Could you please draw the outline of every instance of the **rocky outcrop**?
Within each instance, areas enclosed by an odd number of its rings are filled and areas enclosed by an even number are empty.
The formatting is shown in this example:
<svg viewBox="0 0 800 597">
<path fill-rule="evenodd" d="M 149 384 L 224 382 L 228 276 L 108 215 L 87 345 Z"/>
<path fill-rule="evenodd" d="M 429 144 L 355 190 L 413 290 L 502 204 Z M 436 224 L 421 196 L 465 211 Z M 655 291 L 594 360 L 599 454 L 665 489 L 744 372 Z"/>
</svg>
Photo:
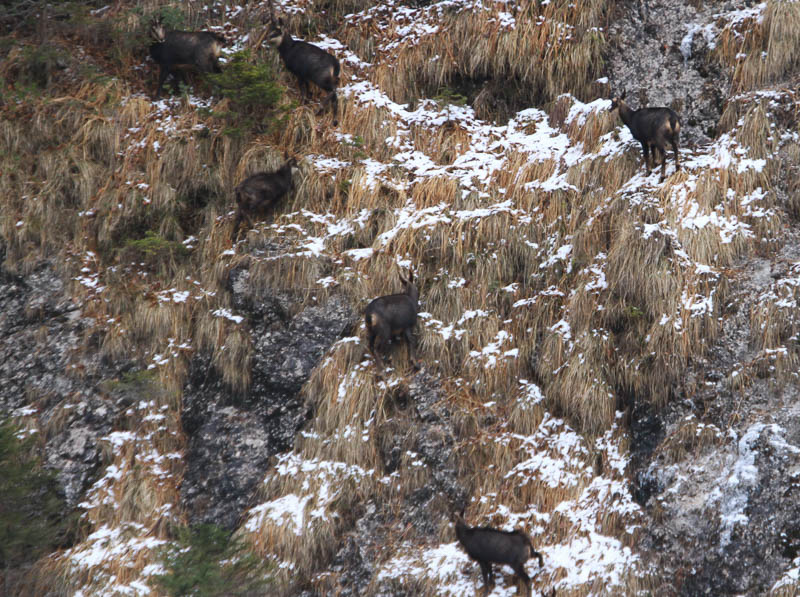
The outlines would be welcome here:
<svg viewBox="0 0 800 597">
<path fill-rule="evenodd" d="M 189 382 L 184 391 L 182 422 L 188 438 L 187 467 L 181 489 L 182 500 L 192 522 L 214 523 L 230 529 L 235 528 L 240 515 L 249 504 L 258 483 L 263 479 L 273 455 L 291 449 L 296 432 L 307 420 L 308 412 L 300 392 L 315 366 L 330 346 L 352 328 L 356 316 L 347 300 L 340 296 L 333 296 L 320 305 L 307 307 L 291 318 L 288 314 L 294 301 L 291 295 L 271 291 L 251 284 L 248 269 L 236 269 L 230 274 L 233 303 L 241 315 L 247 315 L 253 346 L 251 384 L 246 395 L 238 395 L 230 391 L 213 369 L 208 355 L 195 357 Z"/>
<path fill-rule="evenodd" d="M 338 575 L 337 595 L 354 597 L 361 594 L 370 583 L 375 582 L 376 565 L 380 560 L 387 541 L 387 532 L 399 511 L 401 516 L 400 527 L 408 529 L 407 539 L 424 543 L 437 542 L 441 512 L 451 509 L 443 501 L 460 506 L 466 504 L 467 492 L 458 481 L 455 452 L 455 436 L 451 415 L 444 403 L 439 380 L 423 370 L 409 380 L 407 390 L 399 391 L 394 397 L 402 411 L 402 423 L 387 429 L 380 441 L 385 470 L 388 474 L 397 469 L 402 453 L 409 449 L 418 456 L 430 472 L 427 481 L 406 494 L 399 509 L 387 503 L 367 502 L 362 512 L 358 513 L 353 528 L 343 538 L 329 569 Z M 398 586 L 379 580 L 375 595 L 413 595 L 413 589 L 406 593 L 398 592 Z"/>
<path fill-rule="evenodd" d="M 45 435 L 44 462 L 55 471 L 68 506 L 72 509 L 79 501 L 102 463 L 98 439 L 110 432 L 118 407 L 96 386 L 99 380 L 113 375 L 114 371 L 98 357 L 98 352 L 84 346 L 84 334 L 93 322 L 83 317 L 80 305 L 73 301 L 62 279 L 50 262 L 43 262 L 24 278 L 0 269 L 0 415 L 35 417 L 38 429 Z"/>
<path fill-rule="evenodd" d="M 616 95 L 627 92 L 628 103 L 635 109 L 647 106 L 664 106 L 673 108 L 682 117 L 681 146 L 707 142 L 716 135 L 716 129 L 730 84 L 728 74 L 711 59 L 711 46 L 706 32 L 713 31 L 716 14 L 723 11 L 729 3 L 720 2 L 689 3 L 676 0 L 658 0 L 621 3 L 609 27 L 610 38 L 614 43 L 614 49 L 609 56 L 607 69 L 610 91 Z"/>
<path fill-rule="evenodd" d="M 740 277 L 727 303 L 722 334 L 705 356 L 689 365 L 682 386 L 675 389 L 676 397 L 663 410 L 641 407 L 634 410 L 632 425 L 632 454 L 634 493 L 652 518 L 643 528 L 641 547 L 652 556 L 661 571 L 658 595 L 766 595 L 800 553 L 800 423 L 797 418 L 800 389 L 798 383 L 778 383 L 769 369 L 749 368 L 759 357 L 751 343 L 750 312 L 759 295 L 782 272 L 773 270 L 770 264 L 782 259 L 796 261 L 800 256 L 797 242 L 790 241 L 775 259 L 753 258 L 740 264 Z M 752 378 L 742 388 L 733 382 L 739 374 Z"/>
</svg>

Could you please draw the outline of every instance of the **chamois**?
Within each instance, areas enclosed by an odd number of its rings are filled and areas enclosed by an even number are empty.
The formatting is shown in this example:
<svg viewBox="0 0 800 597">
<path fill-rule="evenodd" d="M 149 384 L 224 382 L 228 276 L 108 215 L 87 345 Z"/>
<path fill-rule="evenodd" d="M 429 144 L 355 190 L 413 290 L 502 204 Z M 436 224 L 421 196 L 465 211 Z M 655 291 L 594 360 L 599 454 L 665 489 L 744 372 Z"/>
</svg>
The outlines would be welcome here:
<svg viewBox="0 0 800 597">
<path fill-rule="evenodd" d="M 164 82 L 171 73 L 176 80 L 185 81 L 183 70 L 188 67 L 206 73 L 212 72 L 217 73 L 222 72 L 218 61 L 222 48 L 225 44 L 225 38 L 220 34 L 205 31 L 199 32 L 172 31 L 166 32 L 160 20 L 155 18 L 151 26 L 151 34 L 156 42 L 149 47 L 150 55 L 160 68 L 159 80 L 155 96 L 156 99 L 160 97 Z"/>
<path fill-rule="evenodd" d="M 509 565 L 525 586 L 527 595 L 531 595 L 531 587 L 530 578 L 525 571 L 524 564 L 530 557 L 534 556 L 538 558 L 540 567 L 544 566 L 542 555 L 535 550 L 529 536 L 523 530 L 504 531 L 488 527 L 467 527 L 463 517 L 464 513 L 463 508 L 460 513 L 453 512 L 453 521 L 457 538 L 470 558 L 478 562 L 481 568 L 484 584 L 484 595 L 489 595 L 490 585 L 494 585 L 492 563 L 505 564 Z"/>
<path fill-rule="evenodd" d="M 408 279 L 399 274 L 399 278 L 404 288 L 403 293 L 382 296 L 374 299 L 367 306 L 364 313 L 368 339 L 368 347 L 378 366 L 383 370 L 385 366 L 381 353 L 391 338 L 401 336 L 405 338 L 409 357 L 415 370 L 419 370 L 419 366 L 416 360 L 413 330 L 417 318 L 419 291 L 413 280 L 413 273 L 409 268 Z"/>
<path fill-rule="evenodd" d="M 295 158 L 289 158 L 287 152 L 283 155 L 287 161 L 275 172 L 261 172 L 248 177 L 235 188 L 235 199 L 237 206 L 231 241 L 235 243 L 240 225 L 243 218 L 252 227 L 251 216 L 257 212 L 273 206 L 293 188 L 292 171 L 297 168 L 297 162 Z"/>
<path fill-rule="evenodd" d="M 309 81 L 328 92 L 319 109 L 318 115 L 322 113 L 327 103 L 332 103 L 333 124 L 337 126 L 338 102 L 336 90 L 339 83 L 340 64 L 336 57 L 314 45 L 303 41 L 293 39 L 290 34 L 282 31 L 283 23 L 281 18 L 276 23 L 273 16 L 267 35 L 267 41 L 277 49 L 286 67 L 297 79 L 305 103 L 309 95 Z"/>
<path fill-rule="evenodd" d="M 671 144 L 675 155 L 676 173 L 680 168 L 678 146 L 678 141 L 680 129 L 680 120 L 675 111 L 665 107 L 648 107 L 637 110 L 633 110 L 625 103 L 624 96 L 613 98 L 610 110 L 619 109 L 619 114 L 623 122 L 629 129 L 633 137 L 641 143 L 647 174 L 651 173 L 650 154 L 651 150 L 653 165 L 656 166 L 656 148 L 662 155 L 660 183 L 664 181 L 666 168 L 666 151 L 667 141 Z"/>
</svg>

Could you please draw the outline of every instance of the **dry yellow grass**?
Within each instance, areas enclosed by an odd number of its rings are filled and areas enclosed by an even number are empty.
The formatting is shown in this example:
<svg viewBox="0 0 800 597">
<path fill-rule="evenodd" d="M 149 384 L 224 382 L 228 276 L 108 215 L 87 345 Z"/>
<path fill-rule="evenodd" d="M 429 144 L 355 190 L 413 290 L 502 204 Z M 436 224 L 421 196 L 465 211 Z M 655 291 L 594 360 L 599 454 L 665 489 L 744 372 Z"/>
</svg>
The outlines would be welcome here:
<svg viewBox="0 0 800 597">
<path fill-rule="evenodd" d="M 716 168 L 696 162 L 659 186 L 624 187 L 641 169 L 639 147 L 607 157 L 592 156 L 564 170 L 561 158 L 532 159 L 521 149 L 496 150 L 505 163 L 478 192 L 449 175 L 417 176 L 390 160 L 397 152 L 385 139 L 402 139 L 444 168 L 465 152 L 472 133 L 462 124 L 404 126 L 390 109 L 362 102 L 354 95 L 341 98 L 338 129 L 308 105 L 293 110 L 284 128 L 267 134 L 226 135 L 192 104 L 171 105 L 168 134 L 157 106 L 118 82 L 80 84 L 56 102 L 31 101 L 30 120 L 0 119 L 0 229 L 7 242 L 7 263 L 24 271 L 43 257 L 62 257 L 67 278 L 93 277 L 94 286 L 75 279 L 71 287 L 100 334 L 103 355 L 153 364 L 161 354 L 156 408 L 166 407 L 166 430 L 127 419 L 123 424 L 139 434 L 153 433 L 159 453 L 181 452 L 184 441 L 179 431 L 180 394 L 193 351 L 205 351 L 235 393 L 249 390 L 253 343 L 249 328 L 213 313 L 232 307 L 226 281 L 232 268 L 247 267 L 253 291 L 289 291 L 296 297 L 289 316 L 336 291 L 360 310 L 370 298 L 398 291 L 398 260 L 415 268 L 425 312 L 417 328 L 419 357 L 436 377 L 452 418 L 440 438 L 454 443 L 459 481 L 476 500 L 468 510 L 471 520 L 500 524 L 509 512 L 521 515 L 538 543 L 557 546 L 580 534 L 560 503 L 584 509 L 607 498 L 593 480 L 628 483 L 614 464 L 614 450 L 628 450 L 617 412 L 636 399 L 663 403 L 690 359 L 702 355 L 717 336 L 728 284 L 724 269 L 754 249 L 773 247 L 779 226 L 778 215 L 757 216 L 751 205 L 768 210 L 777 202 L 770 186 L 779 168 L 770 157 L 779 145 L 765 101 L 729 101 L 722 127 L 751 160 L 767 160 L 763 168 Z M 329 349 L 302 392 L 315 416 L 289 456 L 270 471 L 258 498 L 266 502 L 294 497 L 302 503 L 301 528 L 288 518 L 263 516 L 241 529 L 259 553 L 282 563 L 278 590 L 288 592 L 301 584 L 334 591 L 337 575 L 320 576 L 361 505 L 372 499 L 399 509 L 407 495 L 431 482 L 433 471 L 412 452 L 420 421 L 408 399 L 409 367 L 402 344 L 393 354 L 395 372 L 382 381 L 366 357 L 362 329 Z M 442 15 L 441 34 L 385 48 L 400 24 L 383 15 L 346 24 L 337 32 L 363 59 L 376 62 L 367 79 L 397 101 L 410 102 L 493 75 L 518 86 L 525 106 L 550 101 L 546 124 L 591 155 L 620 125 L 615 115 L 592 110 L 583 121 L 567 120 L 576 98 L 590 100 L 601 53 L 607 2 L 519 4 L 514 31 L 498 25 L 499 8 Z M 86 510 L 91 529 L 136 522 L 146 537 L 166 537 L 160 509 L 176 503 L 181 467 L 175 459 L 163 480 L 141 465 L 139 449 L 133 441 L 105 456 L 124 476 L 97 493 L 97 504 Z M 781 79 L 794 65 L 794 35 L 779 22 L 793 23 L 795 8 L 770 1 L 767 18 L 741 43 L 728 31 L 719 55 L 732 66 L 741 91 Z M 296 189 L 270 217 L 258 222 L 233 251 L 230 242 L 232 188 L 248 174 L 278 167 L 285 151 L 302 159 Z M 797 366 L 796 352 L 774 353 L 797 329 L 796 320 L 767 301 L 752 313 L 753 328 L 768 330 L 754 340 L 763 354 L 733 382 Z M 171 253 L 148 262 L 125 257 L 125 242 L 142 238 L 149 229 L 174 244 L 198 238 L 188 254 Z M 717 440 L 713 430 L 688 420 L 668 443 L 670 458 L 703 449 Z M 629 548 L 637 542 L 629 521 L 610 505 L 591 513 L 593 527 Z M 551 486 L 537 472 L 516 475 L 529 450 L 564 464 L 569 481 Z M 575 444 L 566 457 L 543 437 L 526 445 L 556 413 L 566 418 L 553 424 Z M 387 522 L 387 562 L 407 548 L 408 533 L 399 516 Z M 129 570 L 122 560 L 108 563 L 108 571 L 127 583 L 153 558 L 144 550 Z M 309 1 L 305 12 L 286 15 L 291 30 L 316 32 L 321 25 Z M 691 215 L 744 223 L 724 238 L 717 227 L 682 226 Z M 255 39 L 268 6 L 262 2 L 235 22 Z M 653 587 L 648 575 L 636 570 L 624 582 L 628 594 Z M 386 480 L 384 453 L 397 445 L 402 450 L 395 478 Z M 418 594 L 436 594 L 435 577 L 408 580 Z M 72 574 L 64 559 L 46 563 L 47 577 Z M 325 5 L 341 15 L 368 7 L 361 1 Z M 750 59 L 763 48 L 783 47 L 763 66 Z M 389 20 L 387 39 L 376 43 L 372 20 Z M 192 3 L 182 3 L 190 21 L 197 24 L 208 16 Z M 582 595 L 607 589 L 597 580 L 564 594 Z M 336 157 L 342 164 L 323 169 L 315 156 Z M 798 146 L 790 146 L 783 168 L 797 163 Z M 544 183 L 563 173 L 562 187 L 545 191 Z M 70 577 L 71 588 L 90 581 L 85 571 Z M 539 590 L 564 577 L 558 572 L 539 581 Z M 369 258 L 355 258 L 351 249 L 373 249 Z M 387 165 L 379 178 L 369 172 L 375 162 Z M 450 529 L 443 525 L 440 541 L 453 541 Z M 539 529 L 531 508 L 548 518 Z M 174 301 L 174 293 L 190 292 L 190 300 Z M 444 512 L 449 505 L 443 497 L 432 506 Z M 279 66 L 280 77 L 291 87 L 291 77 Z M 335 283 L 326 289 L 317 281 L 329 277 Z M 542 122 L 522 127 L 532 135 Z M 263 56 L 278 65 L 274 51 Z M 119 509 L 101 502 L 106 495 Z"/>
</svg>

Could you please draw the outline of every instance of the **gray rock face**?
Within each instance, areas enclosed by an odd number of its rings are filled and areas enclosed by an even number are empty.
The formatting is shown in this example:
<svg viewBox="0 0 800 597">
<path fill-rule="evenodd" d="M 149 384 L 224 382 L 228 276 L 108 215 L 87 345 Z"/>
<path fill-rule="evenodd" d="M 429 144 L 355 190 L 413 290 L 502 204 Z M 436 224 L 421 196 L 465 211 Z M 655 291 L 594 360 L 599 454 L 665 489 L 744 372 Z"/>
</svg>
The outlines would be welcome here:
<svg viewBox="0 0 800 597">
<path fill-rule="evenodd" d="M 231 288 L 235 307 L 248 316 L 253 341 L 252 380 L 247 396 L 233 395 L 213 370 L 207 356 L 198 356 L 193 364 L 189 384 L 185 387 L 182 419 L 189 441 L 186 459 L 187 467 L 181 490 L 181 498 L 192 522 L 210 522 L 233 530 L 243 510 L 249 505 L 258 483 L 263 479 L 273 455 L 291 449 L 297 430 L 306 422 L 308 413 L 299 391 L 327 349 L 354 325 L 355 314 L 345 298 L 334 296 L 321 305 L 308 307 L 290 319 L 287 314 L 294 297 L 251 286 L 246 268 L 231 272 Z"/>
<path fill-rule="evenodd" d="M 395 399 L 401 411 L 395 417 L 395 425 L 387 426 L 384 438 L 379 438 L 386 473 L 397 470 L 402 452 L 409 450 L 417 454 L 430 473 L 426 482 L 404 495 L 402 507 L 398 509 L 369 501 L 362 512 L 357 513 L 353 529 L 344 536 L 331 565 L 331 570 L 338 574 L 338 586 L 335 594 L 343 596 L 361 595 L 374 579 L 375 563 L 379 561 L 388 539 L 387 532 L 391 521 L 400 513 L 402 526 L 410 530 L 406 540 L 428 543 L 438 542 L 438 530 L 441 524 L 440 513 L 450 509 L 441 503 L 444 499 L 450 504 L 464 504 L 467 496 L 466 491 L 458 482 L 454 449 L 454 434 L 450 413 L 442 402 L 443 397 L 438 380 L 423 370 L 415 375 L 408 383 L 408 392 L 399 392 Z M 390 581 L 370 588 L 374 595 L 398 596 L 415 594 L 413 587 L 406 591 Z"/>
<path fill-rule="evenodd" d="M 73 302 L 66 291 L 62 280 L 50 264 L 45 263 L 23 278 L 0 269 L 0 415 L 31 413 L 38 419 L 38 426 L 45 434 L 44 462 L 58 473 L 58 480 L 70 509 L 77 504 L 101 463 L 98 439 L 111 431 L 118 407 L 94 388 L 101 378 L 114 374 L 93 350 L 78 351 L 85 328 L 91 322 L 82 318 L 79 306 Z"/>
<path fill-rule="evenodd" d="M 741 278 L 727 304 L 728 311 L 723 318 L 723 333 L 706 357 L 690 364 L 682 387 L 676 389 L 675 399 L 661 411 L 637 406 L 632 419 L 634 494 L 652 518 L 644 527 L 641 544 L 644 552 L 652 554 L 663 584 L 657 595 L 766 595 L 800 553 L 800 388 L 796 382 L 777 385 L 768 370 L 751 380 L 742 392 L 730 383 L 734 370 L 744 374 L 747 364 L 756 360 L 758 351 L 751 345 L 750 312 L 760 293 L 772 282 L 769 260 L 755 257 L 741 264 Z M 683 454 L 676 457 L 671 449 L 680 430 L 689 417 L 702 426 L 707 439 L 692 447 L 690 438 Z M 790 239 L 778 259 L 796 261 L 800 256 L 797 232 L 788 231 Z"/>
<path fill-rule="evenodd" d="M 609 58 L 608 71 L 610 89 L 615 96 L 627 91 L 627 101 L 632 108 L 637 109 L 648 106 L 664 106 L 673 108 L 680 116 L 682 125 L 680 146 L 708 142 L 715 134 L 716 128 L 730 84 L 728 76 L 711 59 L 708 39 L 704 33 L 714 27 L 714 15 L 733 8 L 732 2 L 716 2 L 690 3 L 677 0 L 642 0 L 626 3 L 619 8 L 616 18 L 609 27 L 609 33 L 615 47 Z"/>
</svg>

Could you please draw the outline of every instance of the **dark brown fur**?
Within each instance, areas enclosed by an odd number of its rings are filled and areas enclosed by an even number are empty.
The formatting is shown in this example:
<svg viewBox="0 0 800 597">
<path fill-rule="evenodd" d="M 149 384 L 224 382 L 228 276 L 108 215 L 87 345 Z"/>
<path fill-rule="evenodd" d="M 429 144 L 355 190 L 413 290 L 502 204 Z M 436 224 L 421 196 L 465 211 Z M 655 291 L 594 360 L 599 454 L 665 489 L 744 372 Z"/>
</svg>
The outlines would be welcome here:
<svg viewBox="0 0 800 597">
<path fill-rule="evenodd" d="M 340 64 L 334 56 L 314 45 L 300 40 L 295 40 L 287 33 L 282 31 L 282 21 L 272 21 L 267 36 L 269 43 L 275 46 L 287 68 L 297 79 L 304 101 L 309 97 L 309 81 L 328 92 L 321 105 L 318 114 L 322 113 L 327 104 L 331 103 L 335 126 L 337 124 L 338 102 L 336 90 L 339 84 Z"/>
<path fill-rule="evenodd" d="M 155 97 L 160 97 L 165 80 L 171 73 L 176 81 L 185 81 L 184 69 L 190 69 L 206 73 L 212 72 L 217 73 L 221 72 L 218 60 L 225 41 L 224 37 L 216 33 L 206 32 L 165 31 L 160 22 L 155 20 L 150 31 L 156 42 L 150 46 L 150 55 L 160 68 L 159 79 Z"/>
<path fill-rule="evenodd" d="M 297 165 L 297 161 L 293 158 L 287 157 L 287 161 L 275 172 L 263 172 L 252 175 L 235 188 L 235 199 L 237 207 L 231 239 L 232 243 L 236 241 L 242 220 L 246 220 L 247 224 L 252 227 L 252 217 L 257 213 L 273 207 L 293 188 L 292 171 Z"/>
<path fill-rule="evenodd" d="M 650 108 L 643 108 L 635 111 L 628 107 L 622 98 L 613 98 L 611 110 L 618 109 L 621 118 L 627 126 L 635 139 L 641 143 L 643 154 L 643 158 L 648 176 L 651 171 L 651 152 L 653 165 L 656 165 L 656 149 L 662 154 L 660 182 L 665 179 L 666 165 L 666 147 L 669 142 L 674 150 L 676 172 L 680 170 L 678 144 L 680 129 L 680 119 L 674 111 L 666 107 Z"/>
<path fill-rule="evenodd" d="M 381 355 L 392 338 L 401 336 L 405 338 L 410 359 L 414 368 L 419 369 L 416 359 L 413 329 L 416 322 L 418 310 L 418 290 L 413 281 L 413 272 L 409 271 L 408 280 L 400 274 L 400 280 L 404 287 L 404 293 L 383 296 L 375 299 L 369 303 L 364 312 L 368 341 L 368 348 L 379 367 L 385 370 L 385 365 Z"/>
<path fill-rule="evenodd" d="M 525 585 L 527 595 L 531 595 L 531 580 L 525 570 L 524 564 L 532 555 L 538 558 L 540 567 L 543 567 L 543 556 L 534 549 L 531 539 L 524 531 L 518 529 L 510 532 L 488 527 L 467 527 L 462 513 L 453 513 L 453 520 L 457 538 L 471 559 L 477 561 L 480 565 L 484 583 L 484 595 L 487 595 L 494 583 L 492 565 L 494 563 L 510 565 L 519 580 Z"/>
</svg>

